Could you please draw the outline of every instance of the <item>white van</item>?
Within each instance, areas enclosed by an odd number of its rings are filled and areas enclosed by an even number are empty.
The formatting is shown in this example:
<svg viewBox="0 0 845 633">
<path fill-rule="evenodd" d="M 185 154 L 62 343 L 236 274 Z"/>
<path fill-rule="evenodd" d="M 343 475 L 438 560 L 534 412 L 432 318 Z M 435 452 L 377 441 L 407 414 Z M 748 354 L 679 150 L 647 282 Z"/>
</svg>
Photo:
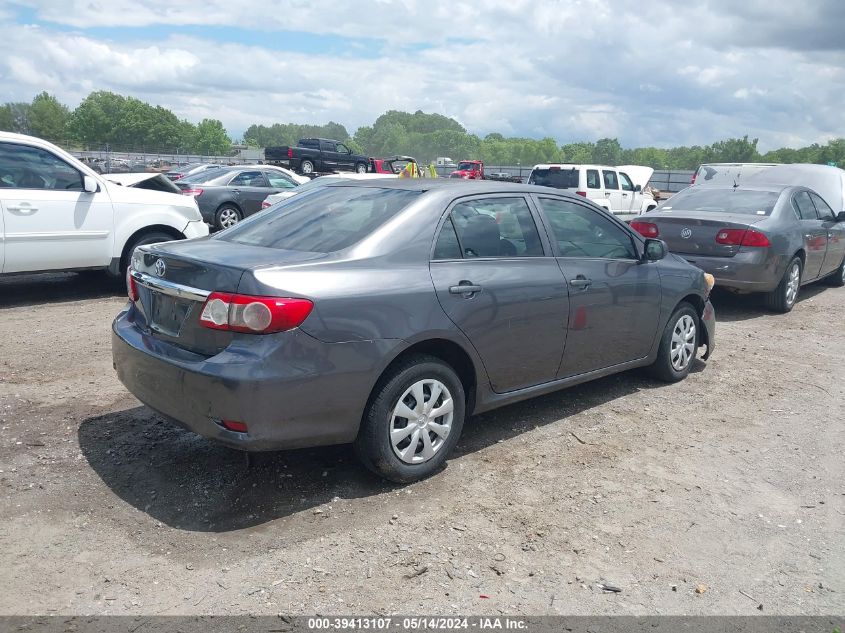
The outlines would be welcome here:
<svg viewBox="0 0 845 633">
<path fill-rule="evenodd" d="M 597 165 L 571 164 L 540 164 L 534 166 L 529 176 L 528 183 L 537 185 L 570 190 L 591 200 L 615 215 L 622 216 L 634 216 L 650 211 L 656 207 L 657 203 L 651 194 L 643 191 L 654 169 L 637 166 L 637 182 L 626 172 L 617 167 Z"/>
</svg>

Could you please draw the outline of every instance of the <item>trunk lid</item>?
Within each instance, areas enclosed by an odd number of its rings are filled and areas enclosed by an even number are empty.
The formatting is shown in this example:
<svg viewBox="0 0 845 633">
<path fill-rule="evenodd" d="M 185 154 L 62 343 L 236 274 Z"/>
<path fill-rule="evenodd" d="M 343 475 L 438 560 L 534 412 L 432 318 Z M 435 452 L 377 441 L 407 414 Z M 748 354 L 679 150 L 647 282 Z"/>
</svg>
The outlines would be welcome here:
<svg viewBox="0 0 845 633">
<path fill-rule="evenodd" d="M 199 318 L 208 295 L 212 292 L 238 292 L 241 280 L 245 272 L 256 268 L 300 263 L 326 257 L 322 254 L 291 251 L 243 245 L 223 240 L 201 239 L 149 245 L 139 248 L 133 256 L 132 267 L 139 297 L 136 306 L 140 315 L 138 325 L 150 335 L 195 353 L 211 356 L 221 352 L 231 343 L 234 333 L 227 331 L 207 328 L 200 324 Z"/>
<path fill-rule="evenodd" d="M 715 237 L 721 229 L 748 229 L 762 219 L 744 214 L 737 214 L 712 212 L 662 211 L 658 210 L 637 218 L 638 221 L 649 222 L 658 226 L 659 238 L 666 242 L 671 252 L 683 255 L 692 255 L 716 257 L 732 257 L 740 250 L 740 246 L 718 244 Z"/>
</svg>

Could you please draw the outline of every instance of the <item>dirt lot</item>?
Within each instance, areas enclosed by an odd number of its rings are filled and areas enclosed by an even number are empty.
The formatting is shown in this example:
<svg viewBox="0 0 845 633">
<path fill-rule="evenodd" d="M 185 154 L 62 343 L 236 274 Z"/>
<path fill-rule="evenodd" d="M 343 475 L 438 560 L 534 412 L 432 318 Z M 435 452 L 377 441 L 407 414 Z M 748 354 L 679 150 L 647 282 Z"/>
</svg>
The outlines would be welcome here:
<svg viewBox="0 0 845 633">
<path fill-rule="evenodd" d="M 358 467 L 347 447 L 263 455 L 248 469 L 243 455 L 214 445 L 157 419 L 122 388 L 111 368 L 109 322 L 124 302 L 121 288 L 102 279 L 70 275 L 0 280 L 0 577 L 1 614 L 387 613 L 756 614 L 822 614 L 841 613 L 845 600 L 845 332 L 842 327 L 845 290 L 810 286 L 791 315 L 769 315 L 750 300 L 717 295 L 718 350 L 683 383 L 666 387 L 632 372 L 479 416 L 468 422 L 459 450 L 444 473 L 405 488 L 388 486 Z M 615 585 L 621 593 L 603 592 L 597 584 Z"/>
</svg>

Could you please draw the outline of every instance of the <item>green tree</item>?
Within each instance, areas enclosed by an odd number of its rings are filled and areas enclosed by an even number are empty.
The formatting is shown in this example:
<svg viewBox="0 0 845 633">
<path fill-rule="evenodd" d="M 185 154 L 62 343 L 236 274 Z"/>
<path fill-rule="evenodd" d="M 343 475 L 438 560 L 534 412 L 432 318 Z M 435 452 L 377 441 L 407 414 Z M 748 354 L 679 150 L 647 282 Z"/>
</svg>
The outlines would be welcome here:
<svg viewBox="0 0 845 633">
<path fill-rule="evenodd" d="M 31 134 L 30 121 L 30 116 L 31 104 L 20 102 L 10 102 L 3 105 L 0 109 L 0 130 L 18 133 L 27 134 Z"/>
<path fill-rule="evenodd" d="M 68 108 L 54 97 L 46 92 L 42 92 L 33 99 L 29 109 L 29 127 L 32 135 L 53 141 L 64 142 L 67 138 L 67 127 L 70 116 L 70 112 Z"/>
<path fill-rule="evenodd" d="M 219 120 L 213 119 L 203 119 L 196 127 L 195 137 L 191 148 L 193 152 L 204 155 L 223 156 L 227 155 L 231 150 L 231 141 L 223 125 Z"/>
<path fill-rule="evenodd" d="M 597 141 L 593 150 L 593 162 L 597 164 L 614 166 L 620 164 L 622 153 L 622 149 L 618 140 L 614 138 L 602 138 Z"/>
</svg>

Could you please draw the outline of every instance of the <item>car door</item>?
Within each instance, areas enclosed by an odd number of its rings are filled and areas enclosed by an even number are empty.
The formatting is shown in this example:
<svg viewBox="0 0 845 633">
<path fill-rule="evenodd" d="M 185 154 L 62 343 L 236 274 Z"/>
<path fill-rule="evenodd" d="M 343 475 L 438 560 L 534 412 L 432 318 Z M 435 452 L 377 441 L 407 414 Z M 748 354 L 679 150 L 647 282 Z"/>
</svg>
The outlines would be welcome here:
<svg viewBox="0 0 845 633">
<path fill-rule="evenodd" d="M 825 256 L 821 268 L 821 275 L 826 275 L 839 268 L 845 256 L 845 225 L 836 222 L 835 215 L 830 206 L 815 192 L 809 192 L 810 197 L 813 201 L 823 229 L 827 232 L 827 240 Z"/>
<path fill-rule="evenodd" d="M 636 191 L 633 183 L 625 172 L 618 172 L 621 196 L 622 208 L 621 212 L 629 214 L 640 214 L 642 199 L 642 194 Z"/>
<path fill-rule="evenodd" d="M 271 192 L 269 183 L 261 170 L 251 170 L 240 172 L 229 182 L 229 188 L 246 217 L 261 210 L 261 203 Z"/>
<path fill-rule="evenodd" d="M 551 381 L 556 376 L 564 346 L 568 308 L 566 284 L 560 269 L 541 239 L 534 214 L 525 196 L 509 194 L 463 198 L 453 203 L 441 224 L 433 253 L 430 269 L 438 300 L 446 313 L 472 343 L 483 363 L 494 391 L 502 393 Z"/>
<path fill-rule="evenodd" d="M 609 201 L 611 212 L 615 214 L 622 213 L 623 211 L 622 193 L 619 184 L 618 173 L 614 170 L 602 170 L 602 183 L 604 187 L 604 192 L 605 198 Z"/>
<path fill-rule="evenodd" d="M 661 288 L 657 264 L 643 262 L 640 256 L 638 241 L 624 224 L 589 206 L 572 200 L 538 195 L 538 202 L 550 234 L 556 258 L 569 287 L 569 319 L 565 350 L 558 377 L 565 378 L 646 357 L 652 348 L 659 324 Z"/>
<path fill-rule="evenodd" d="M 793 206 L 799 218 L 800 229 L 806 254 L 803 272 L 803 280 L 809 280 L 816 279 L 820 275 L 827 248 L 828 232 L 819 217 L 808 191 L 802 190 L 793 195 Z"/>
<path fill-rule="evenodd" d="M 113 247 L 113 207 L 105 187 L 101 183 L 96 193 L 85 192 L 83 186 L 84 174 L 71 164 L 48 150 L 23 144 L 4 142 L 0 144 L 0 203 L 2 207 L 4 238 L 3 272 L 15 272 L 100 267 L 110 264 Z"/>
<path fill-rule="evenodd" d="M 338 169 L 351 171 L 355 168 L 351 150 L 342 143 L 336 143 L 336 162 Z"/>
<path fill-rule="evenodd" d="M 336 149 L 336 145 L 334 142 L 326 141 L 319 141 L 322 165 L 321 171 L 327 171 L 336 170 L 338 167 L 338 158 Z"/>
</svg>

